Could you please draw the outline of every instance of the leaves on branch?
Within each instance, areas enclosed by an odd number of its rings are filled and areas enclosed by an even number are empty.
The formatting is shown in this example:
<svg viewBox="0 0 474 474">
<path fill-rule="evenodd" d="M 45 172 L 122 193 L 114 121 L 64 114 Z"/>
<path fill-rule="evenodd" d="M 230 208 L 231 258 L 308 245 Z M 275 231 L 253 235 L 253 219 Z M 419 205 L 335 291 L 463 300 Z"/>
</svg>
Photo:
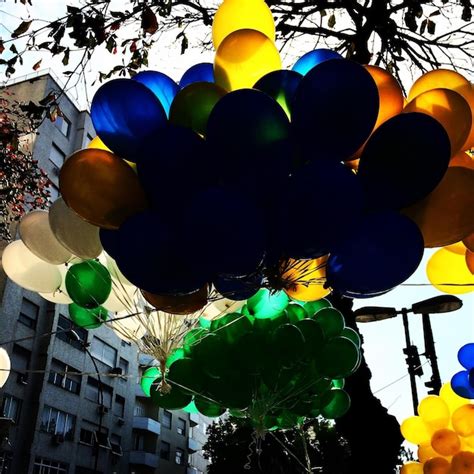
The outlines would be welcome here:
<svg viewBox="0 0 474 474">
<path fill-rule="evenodd" d="M 328 27 L 330 28 L 334 28 L 336 24 L 336 17 L 334 13 L 328 18 Z"/>
<path fill-rule="evenodd" d="M 67 48 L 64 53 L 63 59 L 62 60 L 62 64 L 65 66 L 69 64 L 69 58 L 70 52 L 69 48 Z"/>
<path fill-rule="evenodd" d="M 39 60 L 39 61 L 34 64 L 32 69 L 35 71 L 39 69 L 41 65 L 42 59 Z"/>
<path fill-rule="evenodd" d="M 11 35 L 12 38 L 16 38 L 21 35 L 27 32 L 29 29 L 32 23 L 32 20 L 28 21 L 22 21 L 20 24 L 14 31 Z"/>
<path fill-rule="evenodd" d="M 5 49 L 4 44 L 2 40 L 0 40 L 0 54 L 2 54 Z"/>
<path fill-rule="evenodd" d="M 435 33 L 436 25 L 433 21 L 428 19 L 427 24 L 427 32 L 431 35 L 433 35 Z"/>
</svg>

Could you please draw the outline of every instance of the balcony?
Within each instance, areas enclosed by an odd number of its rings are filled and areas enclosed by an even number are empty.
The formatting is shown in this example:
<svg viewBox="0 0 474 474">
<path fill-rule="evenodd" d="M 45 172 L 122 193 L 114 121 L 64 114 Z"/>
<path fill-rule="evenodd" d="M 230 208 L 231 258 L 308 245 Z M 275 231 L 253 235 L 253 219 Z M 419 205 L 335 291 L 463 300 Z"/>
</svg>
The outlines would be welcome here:
<svg viewBox="0 0 474 474">
<path fill-rule="evenodd" d="M 191 454 L 201 449 L 202 446 L 197 441 L 192 438 L 188 438 L 188 450 L 190 453 Z"/>
<path fill-rule="evenodd" d="M 200 420 L 199 415 L 196 413 L 190 413 L 189 417 L 190 421 L 191 427 L 193 427 L 199 424 Z"/>
<path fill-rule="evenodd" d="M 155 454 L 149 453 L 142 451 L 130 451 L 129 463 L 135 465 L 140 465 L 147 466 L 153 468 L 158 468 L 159 457 Z"/>
<path fill-rule="evenodd" d="M 138 384 L 136 384 L 135 387 L 135 396 L 138 397 L 148 398 L 143 391 L 140 385 Z"/>
<path fill-rule="evenodd" d="M 200 474 L 198 470 L 194 467 L 187 467 L 187 471 L 186 474 Z"/>
<path fill-rule="evenodd" d="M 133 428 L 151 432 L 159 436 L 161 432 L 161 426 L 159 422 L 148 417 L 138 416 L 133 416 Z"/>
</svg>

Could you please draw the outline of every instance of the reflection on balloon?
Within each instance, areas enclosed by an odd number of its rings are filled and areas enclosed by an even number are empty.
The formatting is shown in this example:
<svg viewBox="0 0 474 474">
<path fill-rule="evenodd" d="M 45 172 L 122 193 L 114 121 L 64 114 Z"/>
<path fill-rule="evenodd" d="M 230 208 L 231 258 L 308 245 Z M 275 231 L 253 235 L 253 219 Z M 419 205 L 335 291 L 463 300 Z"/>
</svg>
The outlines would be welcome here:
<svg viewBox="0 0 474 474">
<path fill-rule="evenodd" d="M 312 69 L 319 64 L 325 61 L 332 59 L 342 59 L 342 56 L 338 53 L 332 50 L 323 48 L 320 48 L 315 50 L 305 53 L 302 57 L 298 59 L 294 65 L 293 64 L 292 70 L 304 76 Z"/>
</svg>

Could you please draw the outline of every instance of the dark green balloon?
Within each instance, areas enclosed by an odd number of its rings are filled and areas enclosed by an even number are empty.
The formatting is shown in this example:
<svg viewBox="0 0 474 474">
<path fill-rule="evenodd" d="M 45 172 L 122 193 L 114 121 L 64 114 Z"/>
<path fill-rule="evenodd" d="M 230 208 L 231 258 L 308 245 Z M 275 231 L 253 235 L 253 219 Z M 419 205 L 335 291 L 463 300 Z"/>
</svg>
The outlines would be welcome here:
<svg viewBox="0 0 474 474">
<path fill-rule="evenodd" d="M 334 308 L 325 308 L 318 311 L 315 316 L 315 320 L 321 325 L 324 334 L 327 339 L 338 336 L 341 334 L 345 326 L 344 318 L 341 312 Z"/>
<path fill-rule="evenodd" d="M 267 344 L 265 336 L 263 334 L 255 332 L 249 332 L 251 333 L 244 334 L 236 344 L 233 353 L 233 362 L 240 370 L 249 374 L 259 374 L 265 371 L 267 367 L 272 366 L 274 362 L 270 353 L 267 348 Z"/>
<path fill-rule="evenodd" d="M 302 332 L 296 325 L 290 324 L 283 324 L 274 330 L 273 335 L 273 342 L 276 359 L 280 361 L 283 367 L 290 367 L 296 363 L 304 355 L 305 347 L 305 341 Z"/>
<path fill-rule="evenodd" d="M 72 265 L 69 269 L 66 275 L 65 282 L 68 293 L 74 303 L 82 307 L 91 309 L 99 306 L 105 302 L 109 296 L 112 288 L 112 283 L 110 274 L 106 267 L 94 260 L 88 260 L 86 261 Z"/>
<path fill-rule="evenodd" d="M 302 333 L 304 337 L 305 343 L 305 354 L 308 356 L 316 356 L 322 352 L 324 348 L 325 340 L 323 330 L 320 324 L 314 320 L 310 319 L 303 319 L 296 324 Z"/>
<path fill-rule="evenodd" d="M 284 310 L 278 314 L 273 316 L 272 318 L 260 319 L 254 318 L 254 329 L 258 332 L 267 336 L 271 334 L 275 330 L 283 324 L 288 322 L 287 314 L 286 310 Z"/>
<path fill-rule="evenodd" d="M 358 335 L 356 331 L 351 328 L 347 327 L 345 327 L 342 332 L 340 336 L 346 337 L 352 341 L 356 346 L 360 348 L 361 344 L 361 340 L 359 335 Z"/>
<path fill-rule="evenodd" d="M 338 388 L 332 390 L 326 394 L 322 401 L 322 406 L 321 413 L 325 418 L 334 419 L 341 417 L 348 412 L 350 408 L 351 402 L 349 395 L 342 389 L 336 389 Z"/>
<path fill-rule="evenodd" d="M 350 340 L 344 337 L 339 337 L 331 339 L 326 345 L 325 349 L 320 356 L 321 366 L 321 370 L 324 375 L 331 378 L 342 378 L 351 374 L 356 367 L 359 359 L 359 350 L 355 344 Z"/>
<path fill-rule="evenodd" d="M 252 322 L 248 316 L 238 313 L 231 313 L 215 320 L 211 324 L 211 330 L 216 332 L 229 344 L 234 344 L 246 333 L 250 332 L 252 329 Z"/>
<path fill-rule="evenodd" d="M 315 314 L 320 310 L 326 308 L 332 307 L 331 303 L 328 300 L 324 299 L 319 299 L 321 300 L 310 302 L 304 302 L 303 307 L 309 316 L 310 317 L 314 317 Z"/>
<path fill-rule="evenodd" d="M 295 324 L 299 321 L 303 320 L 303 319 L 308 317 L 308 313 L 306 311 L 301 305 L 293 303 L 290 303 L 286 308 L 288 320 L 290 323 Z"/>
<path fill-rule="evenodd" d="M 257 293 L 247 300 L 247 308 L 251 315 L 258 319 L 272 319 L 279 316 L 281 312 L 285 310 L 289 303 L 289 297 L 282 291 L 272 292 L 266 288 L 262 288 Z"/>
<path fill-rule="evenodd" d="M 203 338 L 209 334 L 209 330 L 208 330 L 201 327 L 190 330 L 184 337 L 183 340 L 183 349 L 186 355 L 189 356 L 194 347 L 197 343 L 199 341 Z"/>
<path fill-rule="evenodd" d="M 244 409 L 251 405 L 253 393 L 253 384 L 251 378 L 244 376 L 243 373 L 230 369 L 224 376 L 219 379 L 208 378 L 206 383 L 205 392 L 209 397 L 224 406 L 230 409 Z"/>
<path fill-rule="evenodd" d="M 183 348 L 175 348 L 168 357 L 166 361 L 166 367 L 169 368 L 171 364 L 177 360 L 185 358 L 186 356 L 185 352 Z"/>
<path fill-rule="evenodd" d="M 190 394 L 184 392 L 177 387 L 172 387 L 171 391 L 167 394 L 163 394 L 159 391 L 157 386 L 153 386 L 150 393 L 152 399 L 154 403 L 163 408 L 171 410 L 176 410 L 181 409 L 187 406 L 192 400 L 193 396 Z"/>
<path fill-rule="evenodd" d="M 225 412 L 224 408 L 201 397 L 195 397 L 195 403 L 196 407 L 201 414 L 208 417 L 213 418 L 219 417 Z"/>
<path fill-rule="evenodd" d="M 84 308 L 74 303 L 69 305 L 69 314 L 71 319 L 77 326 L 86 328 L 87 329 L 94 329 L 100 327 L 104 321 L 108 320 L 108 311 L 104 308 L 100 306 L 96 308 L 90 309 Z"/>
<path fill-rule="evenodd" d="M 229 358 L 229 347 L 222 338 L 219 333 L 209 333 L 196 344 L 193 347 L 193 360 L 195 360 L 203 372 L 212 377 L 219 377 L 226 372 L 231 364 Z"/>
<path fill-rule="evenodd" d="M 289 410 L 285 409 L 280 412 L 280 414 L 276 416 L 279 429 L 291 429 L 299 424 L 304 421 L 301 417 Z"/>
<path fill-rule="evenodd" d="M 168 382 L 173 386 L 173 389 L 177 387 L 184 392 L 199 393 L 202 389 L 204 377 L 197 363 L 192 358 L 183 358 L 175 361 L 170 365 L 167 377 Z"/>
</svg>

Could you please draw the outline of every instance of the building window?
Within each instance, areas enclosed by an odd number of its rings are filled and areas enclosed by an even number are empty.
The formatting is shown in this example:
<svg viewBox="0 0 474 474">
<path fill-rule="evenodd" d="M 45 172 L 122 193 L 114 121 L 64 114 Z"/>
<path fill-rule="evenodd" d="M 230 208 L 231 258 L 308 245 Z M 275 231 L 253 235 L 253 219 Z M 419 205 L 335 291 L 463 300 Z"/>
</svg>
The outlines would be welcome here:
<svg viewBox="0 0 474 474">
<path fill-rule="evenodd" d="M 45 405 L 43 409 L 42 417 L 40 426 L 40 430 L 52 434 L 63 435 L 65 440 L 73 440 L 76 416 L 70 414 L 46 405 Z"/>
<path fill-rule="evenodd" d="M 16 424 L 18 422 L 20 411 L 21 404 L 21 400 L 17 399 L 17 398 L 10 395 L 4 394 L 1 409 L 2 417 L 13 419 Z M 0 469 L 0 473 L 2 472 Z"/>
<path fill-rule="evenodd" d="M 115 395 L 115 401 L 113 409 L 113 413 L 117 416 L 121 418 L 125 417 L 124 416 L 125 406 L 125 398 L 119 395 Z"/>
<path fill-rule="evenodd" d="M 69 135 L 71 123 L 67 117 L 63 115 L 58 115 L 55 121 L 54 122 L 55 126 L 62 132 L 62 134 L 68 137 Z"/>
<path fill-rule="evenodd" d="M 131 343 L 122 339 L 121 340 L 121 346 L 123 347 L 127 347 L 131 346 Z"/>
<path fill-rule="evenodd" d="M 55 359 L 52 360 L 51 369 L 48 381 L 53 384 L 66 390 L 79 395 L 81 384 L 81 376 L 79 371 Z"/>
<path fill-rule="evenodd" d="M 85 398 L 96 403 L 100 404 L 100 392 L 102 392 L 103 400 L 103 405 L 108 408 L 112 408 L 112 401 L 113 389 L 109 386 L 102 383 L 100 385 L 101 391 L 99 388 L 99 381 L 91 377 L 88 377 L 85 395 Z"/>
<path fill-rule="evenodd" d="M 26 384 L 28 379 L 28 373 L 30 362 L 31 352 L 21 346 L 14 344 L 12 352 L 11 363 L 14 371 L 18 373 L 17 382 Z"/>
<path fill-rule="evenodd" d="M 13 457 L 11 452 L 5 451 L 0 451 L 0 474 L 10 474 L 12 473 L 11 469 L 12 457 Z"/>
<path fill-rule="evenodd" d="M 39 310 L 39 306 L 32 302 L 26 298 L 23 298 L 22 301 L 20 312 L 18 319 L 18 321 L 27 326 L 33 329 L 37 328 L 36 327 Z"/>
<path fill-rule="evenodd" d="M 184 452 L 182 449 L 178 448 L 176 448 L 175 459 L 175 463 L 179 465 L 183 464 L 184 462 Z"/>
<path fill-rule="evenodd" d="M 111 446 L 112 454 L 113 454 L 117 456 L 122 456 L 123 454 L 122 448 L 121 445 L 121 436 L 120 436 L 116 434 L 111 434 L 110 444 Z"/>
<path fill-rule="evenodd" d="M 95 441 L 95 432 L 81 427 L 80 432 L 80 440 L 79 438 L 80 443 L 81 443 L 93 446 Z"/>
<path fill-rule="evenodd" d="M 58 338 L 78 349 L 84 350 L 84 343 L 87 343 L 88 331 L 82 328 L 76 327 L 69 319 L 62 315 L 59 315 L 56 336 Z M 71 332 L 73 330 L 77 334 L 80 340 L 77 339 Z"/>
<path fill-rule="evenodd" d="M 92 342 L 90 351 L 93 357 L 107 365 L 111 367 L 115 367 L 117 358 L 117 350 L 111 346 L 100 339 L 94 336 Z"/>
<path fill-rule="evenodd" d="M 64 152 L 56 145 L 52 142 L 49 158 L 53 165 L 59 169 L 63 166 L 66 156 Z"/>
<path fill-rule="evenodd" d="M 172 419 L 172 415 L 170 411 L 164 410 L 162 416 L 162 426 L 166 428 L 171 429 Z"/>
<path fill-rule="evenodd" d="M 160 444 L 160 456 L 162 459 L 169 460 L 170 458 L 170 444 L 164 441 L 161 441 Z"/>
<path fill-rule="evenodd" d="M 186 432 L 186 421 L 180 418 L 178 418 L 177 426 L 177 430 L 178 434 L 185 436 Z"/>
<path fill-rule="evenodd" d="M 144 443 L 145 439 L 143 434 L 138 432 L 134 432 L 133 437 L 133 449 L 137 451 L 143 451 L 144 449 Z"/>
<path fill-rule="evenodd" d="M 121 380 L 125 381 L 127 380 L 127 376 L 129 369 L 129 362 L 125 359 L 121 357 L 120 356 L 119 363 L 119 367 L 120 367 L 122 371 L 122 375 Z"/>
<path fill-rule="evenodd" d="M 68 465 L 64 463 L 37 457 L 35 460 L 33 471 L 33 474 L 68 474 Z"/>
</svg>

